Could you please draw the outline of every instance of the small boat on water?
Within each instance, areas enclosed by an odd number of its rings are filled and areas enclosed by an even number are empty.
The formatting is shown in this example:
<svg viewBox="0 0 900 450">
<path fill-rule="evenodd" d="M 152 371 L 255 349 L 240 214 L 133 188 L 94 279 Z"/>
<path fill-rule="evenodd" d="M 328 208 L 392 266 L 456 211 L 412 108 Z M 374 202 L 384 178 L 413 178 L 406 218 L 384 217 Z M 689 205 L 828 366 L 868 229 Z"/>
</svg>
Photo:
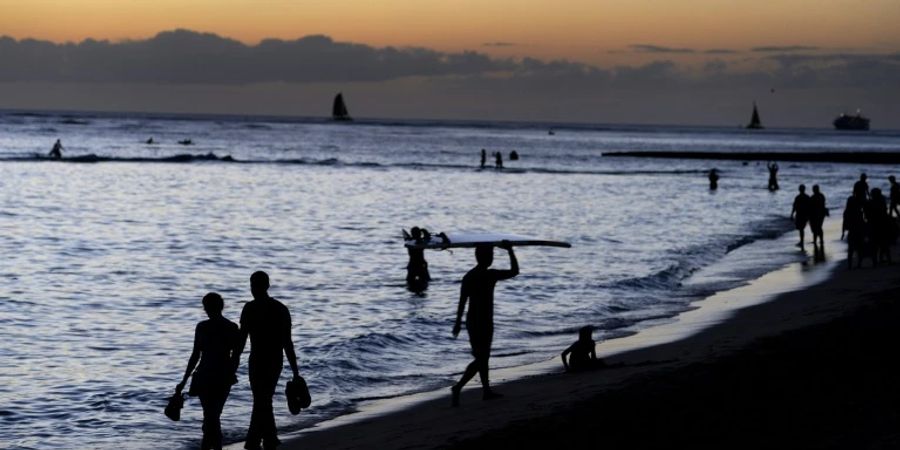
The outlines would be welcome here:
<svg viewBox="0 0 900 450">
<path fill-rule="evenodd" d="M 753 106 L 753 110 L 750 123 L 745 127 L 748 129 L 762 129 L 764 128 L 761 123 L 756 103 L 754 101 Z"/>
<path fill-rule="evenodd" d="M 852 115 L 842 114 L 836 118 L 833 122 L 835 129 L 840 130 L 845 130 L 866 131 L 870 129 L 870 119 L 863 116 L 857 111 L 856 115 Z"/>
<path fill-rule="evenodd" d="M 338 93 L 334 100 L 332 114 L 332 119 L 336 121 L 353 121 L 352 117 L 350 116 L 343 98 L 342 93 Z"/>
</svg>

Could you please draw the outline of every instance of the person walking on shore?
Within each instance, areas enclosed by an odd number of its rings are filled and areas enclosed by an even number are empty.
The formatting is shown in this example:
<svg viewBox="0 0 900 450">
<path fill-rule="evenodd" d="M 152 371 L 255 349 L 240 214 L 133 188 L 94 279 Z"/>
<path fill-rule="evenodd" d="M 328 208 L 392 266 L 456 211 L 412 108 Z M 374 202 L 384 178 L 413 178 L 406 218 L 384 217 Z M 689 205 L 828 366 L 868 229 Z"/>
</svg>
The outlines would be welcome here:
<svg viewBox="0 0 900 450">
<path fill-rule="evenodd" d="M 485 149 L 481 149 L 480 162 L 480 168 L 483 169 L 485 168 L 487 158 L 486 151 Z"/>
<path fill-rule="evenodd" d="M 709 188 L 711 190 L 717 190 L 719 177 L 717 169 L 713 168 L 708 172 Z"/>
<path fill-rule="evenodd" d="M 898 205 L 900 205 L 900 183 L 898 183 L 892 174 L 888 179 L 890 183 L 890 202 L 888 210 L 888 217 L 895 216 L 900 217 L 900 209 L 898 209 Z"/>
<path fill-rule="evenodd" d="M 452 331 L 453 337 L 457 337 L 461 330 L 462 316 L 468 300 L 469 306 L 466 318 L 466 327 L 474 359 L 467 367 L 461 379 L 451 388 L 452 396 L 452 406 L 459 406 L 460 392 L 465 385 L 478 372 L 482 384 L 484 401 L 502 397 L 491 389 L 489 381 L 489 362 L 493 333 L 493 317 L 494 289 L 497 281 L 513 278 L 519 274 L 519 266 L 511 245 L 506 241 L 498 246 L 507 250 L 510 260 L 510 270 L 489 269 L 493 262 L 493 246 L 486 245 L 476 247 L 475 252 L 477 265 L 464 276 L 461 287 L 460 297 L 455 324 Z"/>
<path fill-rule="evenodd" d="M 768 189 L 771 191 L 775 191 L 779 189 L 777 178 L 777 174 L 779 167 L 776 162 L 770 162 L 767 166 L 769 172 Z"/>
<path fill-rule="evenodd" d="M 866 173 L 861 173 L 859 180 L 854 184 L 853 191 L 853 195 L 860 199 L 864 201 L 869 198 L 869 187 L 867 183 L 867 177 Z"/>
<path fill-rule="evenodd" d="M 810 197 L 805 192 L 805 185 L 802 184 L 798 186 L 799 193 L 795 198 L 791 214 L 791 218 L 794 222 L 796 228 L 799 232 L 800 240 L 796 247 L 804 248 L 804 231 L 809 219 L 810 205 Z"/>
<path fill-rule="evenodd" d="M 818 184 L 812 187 L 813 194 L 810 198 L 809 221 L 813 239 L 814 249 L 824 251 L 824 240 L 823 225 L 825 217 L 830 214 L 826 206 L 826 197 L 821 193 Z"/>
<path fill-rule="evenodd" d="M 249 377 L 253 400 L 253 405 L 250 424 L 246 437 L 245 448 L 252 450 L 260 449 L 260 440 L 266 450 L 275 448 L 281 443 L 278 439 L 272 403 L 276 386 L 283 368 L 283 355 L 286 355 L 295 379 L 299 379 L 299 374 L 294 347 L 291 335 L 291 316 L 286 306 L 268 295 L 270 285 L 268 275 L 260 270 L 251 275 L 251 292 L 254 299 L 244 305 L 240 320 L 241 327 L 235 360 L 235 368 L 249 336 L 251 343 L 251 350 L 249 358 Z"/>
<path fill-rule="evenodd" d="M 193 348 L 182 381 L 176 386 L 176 393 L 180 395 L 189 377 L 193 376 L 188 395 L 199 397 L 203 411 L 203 417 L 201 450 L 209 449 L 222 450 L 222 435 L 220 417 L 232 385 L 236 383 L 236 366 L 234 362 L 239 333 L 238 326 L 222 315 L 224 304 L 222 297 L 218 293 L 210 292 L 202 298 L 203 307 L 209 318 L 196 326 Z"/>
</svg>

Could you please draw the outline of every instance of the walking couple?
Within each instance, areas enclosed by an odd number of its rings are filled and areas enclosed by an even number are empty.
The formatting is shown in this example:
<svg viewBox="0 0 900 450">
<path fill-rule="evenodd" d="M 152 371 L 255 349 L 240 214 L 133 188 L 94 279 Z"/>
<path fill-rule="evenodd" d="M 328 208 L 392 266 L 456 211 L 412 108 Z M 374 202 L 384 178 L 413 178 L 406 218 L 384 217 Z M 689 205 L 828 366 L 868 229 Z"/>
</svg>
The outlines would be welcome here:
<svg viewBox="0 0 900 450">
<path fill-rule="evenodd" d="M 280 444 L 277 435 L 272 402 L 277 383 L 283 368 L 283 356 L 286 355 L 295 379 L 300 379 L 291 334 L 291 316 L 285 305 L 268 295 L 269 277 L 265 272 L 257 271 L 250 278 L 253 300 L 245 304 L 240 319 L 240 327 L 223 316 L 224 302 L 220 295 L 212 292 L 204 296 L 202 303 L 209 319 L 201 322 L 196 327 L 193 350 L 182 380 L 176 387 L 176 393 L 180 395 L 189 378 L 193 375 L 188 394 L 199 397 L 203 410 L 203 434 L 202 449 L 222 449 L 222 439 L 220 417 L 232 385 L 237 383 L 236 373 L 248 336 L 251 342 L 249 361 L 249 378 L 253 399 L 253 408 L 245 445 L 246 449 L 274 449 Z"/>
</svg>

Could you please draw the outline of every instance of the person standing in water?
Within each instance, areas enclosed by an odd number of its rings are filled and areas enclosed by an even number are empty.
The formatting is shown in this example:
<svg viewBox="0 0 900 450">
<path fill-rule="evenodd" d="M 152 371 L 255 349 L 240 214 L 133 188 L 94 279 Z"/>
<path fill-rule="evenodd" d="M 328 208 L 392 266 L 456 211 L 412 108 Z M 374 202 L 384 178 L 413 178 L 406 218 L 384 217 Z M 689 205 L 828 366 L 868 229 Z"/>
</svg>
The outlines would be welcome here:
<svg viewBox="0 0 900 450">
<path fill-rule="evenodd" d="M 500 151 L 496 152 L 495 153 L 495 168 L 498 169 L 502 169 L 503 167 L 502 155 Z"/>
<path fill-rule="evenodd" d="M 810 205 L 810 197 L 805 192 L 805 185 L 801 184 L 798 188 L 799 192 L 794 201 L 791 213 L 791 218 L 794 222 L 796 228 L 799 232 L 800 242 L 795 246 L 802 248 L 804 247 L 804 231 L 809 219 Z"/>
<path fill-rule="evenodd" d="M 709 183 L 709 189 L 712 190 L 716 190 L 718 186 L 717 181 L 718 183 L 719 177 L 719 176 L 716 169 L 714 168 L 709 171 L 708 175 Z"/>
<path fill-rule="evenodd" d="M 485 149 L 481 149 L 480 167 L 483 169 L 485 168 L 487 156 L 486 158 L 486 151 Z"/>
<path fill-rule="evenodd" d="M 861 173 L 859 180 L 854 184 L 853 191 L 854 196 L 864 201 L 868 200 L 869 196 L 869 187 L 867 183 L 867 177 L 866 173 Z"/>
<path fill-rule="evenodd" d="M 424 257 L 424 249 L 418 248 L 407 247 L 409 258 L 409 262 L 407 266 L 407 274 L 406 281 L 411 290 L 418 291 L 424 290 L 431 279 L 428 269 L 428 264 Z M 410 237 L 418 243 L 423 242 L 423 231 L 418 227 L 412 227 L 410 231 Z"/>
<path fill-rule="evenodd" d="M 203 417 L 201 449 L 222 450 L 222 435 L 220 417 L 232 385 L 237 382 L 234 360 L 239 333 L 238 326 L 221 315 L 225 304 L 218 293 L 210 292 L 202 298 L 203 307 L 209 318 L 196 326 L 193 348 L 182 381 L 176 386 L 176 393 L 180 395 L 189 377 L 193 376 L 188 395 L 199 397 L 203 411 Z"/>
<path fill-rule="evenodd" d="M 48 157 L 52 159 L 61 159 L 62 155 L 61 153 L 63 146 L 60 139 L 57 139 L 52 148 L 48 154 Z"/>
<path fill-rule="evenodd" d="M 823 225 L 825 217 L 830 214 L 826 206 L 826 197 L 821 193 L 818 184 L 812 187 L 813 194 L 810 198 L 809 209 L 809 223 L 813 239 L 814 249 L 824 250 L 824 240 Z"/>
<path fill-rule="evenodd" d="M 498 246 L 507 250 L 510 260 L 510 270 L 489 269 L 493 262 L 493 246 L 486 245 L 475 247 L 477 265 L 464 276 L 461 287 L 459 303 L 454 327 L 452 333 L 455 339 L 461 330 L 462 316 L 468 300 L 469 306 L 466 318 L 466 327 L 474 359 L 467 367 L 459 382 L 451 388 L 452 398 L 452 406 L 459 406 L 460 393 L 465 384 L 477 374 L 479 374 L 483 390 L 483 401 L 502 397 L 491 389 L 489 381 L 489 364 L 494 326 L 493 320 L 494 290 L 497 281 L 513 278 L 519 274 L 519 266 L 511 245 L 506 241 Z"/>
<path fill-rule="evenodd" d="M 253 300 L 245 304 L 240 319 L 241 326 L 234 366 L 236 367 L 249 335 L 251 342 L 251 350 L 249 358 L 249 377 L 253 400 L 253 405 L 250 424 L 246 437 L 245 448 L 252 450 L 260 449 L 260 440 L 266 449 L 274 449 L 279 445 L 272 403 L 276 386 L 283 368 L 283 356 L 286 355 L 295 379 L 299 379 L 299 374 L 294 347 L 291 335 L 291 316 L 286 306 L 268 295 L 269 277 L 264 271 L 256 271 L 250 278 Z"/>
<path fill-rule="evenodd" d="M 777 178 L 777 174 L 779 167 L 776 162 L 770 162 L 767 166 L 769 172 L 768 189 L 771 191 L 775 191 L 779 189 Z"/>
</svg>

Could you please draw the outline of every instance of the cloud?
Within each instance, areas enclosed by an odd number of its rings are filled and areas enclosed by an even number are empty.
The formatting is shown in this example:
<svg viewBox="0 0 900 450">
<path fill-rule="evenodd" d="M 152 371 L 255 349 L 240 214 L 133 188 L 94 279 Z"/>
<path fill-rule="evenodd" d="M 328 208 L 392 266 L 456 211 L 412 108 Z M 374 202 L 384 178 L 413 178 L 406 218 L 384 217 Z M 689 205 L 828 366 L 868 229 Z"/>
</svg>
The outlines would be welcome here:
<svg viewBox="0 0 900 450">
<path fill-rule="evenodd" d="M 487 42 L 482 44 L 482 46 L 487 47 L 512 47 L 517 46 L 520 44 L 510 42 L 498 41 L 494 42 Z"/>
<path fill-rule="evenodd" d="M 755 47 L 751 49 L 752 52 L 765 53 L 790 52 L 813 51 L 819 50 L 821 48 L 814 46 L 810 46 L 793 45 L 789 46 L 767 46 Z"/>
<path fill-rule="evenodd" d="M 638 52 L 649 53 L 694 53 L 695 51 L 689 48 L 681 48 L 661 46 L 649 44 L 633 44 L 628 47 L 633 50 Z"/>
<path fill-rule="evenodd" d="M 389 47 L 377 48 L 361 44 L 337 42 L 326 36 L 315 35 L 289 41 L 268 38 L 253 46 L 213 34 L 182 30 L 160 32 L 151 39 L 117 42 L 86 40 L 80 43 L 59 44 L 29 39 L 17 41 L 7 37 L 0 38 L 0 81 L 75 81 L 110 82 L 212 83 L 231 84 L 277 82 L 380 81 L 411 76 L 431 76 L 464 75 L 512 69 L 513 63 L 475 52 L 446 53 L 419 47 L 401 48 Z"/>
<path fill-rule="evenodd" d="M 708 54 L 734 54 L 738 53 L 737 51 L 729 49 L 708 49 L 703 52 L 703 53 Z"/>
</svg>

